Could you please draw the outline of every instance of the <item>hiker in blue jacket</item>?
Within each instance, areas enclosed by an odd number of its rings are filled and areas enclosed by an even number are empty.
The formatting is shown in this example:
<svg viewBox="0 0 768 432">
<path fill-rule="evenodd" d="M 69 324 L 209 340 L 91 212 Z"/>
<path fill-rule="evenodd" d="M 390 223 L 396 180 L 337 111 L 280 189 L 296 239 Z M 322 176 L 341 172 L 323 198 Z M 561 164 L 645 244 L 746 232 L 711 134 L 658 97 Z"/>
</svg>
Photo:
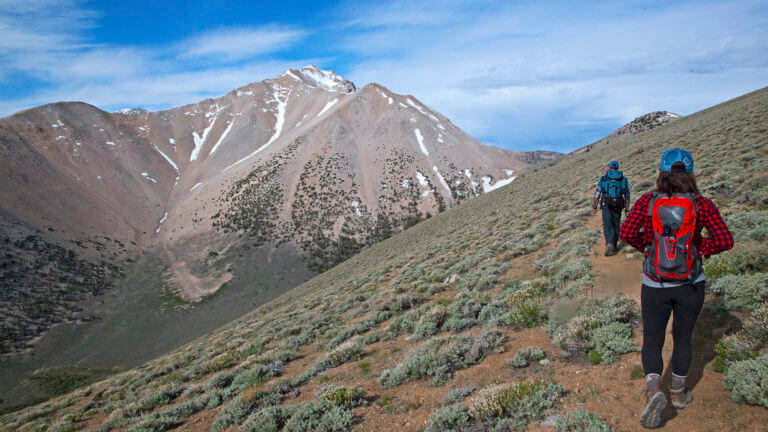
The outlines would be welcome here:
<svg viewBox="0 0 768 432">
<path fill-rule="evenodd" d="M 605 175 L 601 176 L 597 183 L 593 203 L 593 212 L 597 213 L 598 201 L 602 210 L 603 231 L 606 243 L 606 247 L 605 256 L 611 256 L 616 254 L 618 250 L 617 246 L 619 230 L 621 223 L 621 210 L 628 211 L 628 207 L 630 196 L 629 184 L 626 178 L 619 169 L 619 163 L 616 161 L 610 161 Z"/>
</svg>

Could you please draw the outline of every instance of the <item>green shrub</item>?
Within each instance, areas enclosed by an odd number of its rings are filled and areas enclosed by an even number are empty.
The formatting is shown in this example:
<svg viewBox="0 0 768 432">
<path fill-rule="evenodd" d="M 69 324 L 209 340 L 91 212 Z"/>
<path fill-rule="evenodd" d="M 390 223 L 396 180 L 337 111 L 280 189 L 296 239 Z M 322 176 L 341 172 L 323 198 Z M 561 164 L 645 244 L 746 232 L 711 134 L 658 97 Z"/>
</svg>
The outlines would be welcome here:
<svg viewBox="0 0 768 432">
<path fill-rule="evenodd" d="M 463 427 L 469 425 L 470 419 L 467 408 L 460 404 L 454 404 L 437 409 L 427 421 L 427 426 L 423 432 L 461 432 Z"/>
<path fill-rule="evenodd" d="M 724 293 L 725 303 L 728 308 L 738 310 L 751 311 L 768 302 L 768 273 L 757 273 L 749 275 L 726 275 L 716 280 L 711 286 L 711 291 L 718 294 Z"/>
<path fill-rule="evenodd" d="M 567 322 L 551 319 L 546 326 L 554 344 L 574 355 L 589 355 L 589 360 L 594 363 L 601 363 L 606 364 L 615 361 L 617 355 L 631 351 L 635 349 L 634 344 L 631 339 L 631 326 L 638 318 L 638 312 L 634 300 L 623 295 L 605 299 L 588 299 Z"/>
<path fill-rule="evenodd" d="M 752 315 L 748 320 L 744 322 L 742 329 L 737 333 L 723 337 L 718 342 L 715 348 L 716 357 L 713 362 L 713 369 L 719 372 L 723 372 L 728 369 L 731 364 L 740 361 L 755 358 L 758 354 L 760 349 L 768 344 L 768 305 L 764 305 L 754 311 Z"/>
<path fill-rule="evenodd" d="M 341 432 L 348 431 L 353 422 L 353 413 L 349 410 L 343 408 L 332 404 L 324 399 L 319 399 L 298 405 L 288 421 L 285 424 L 285 432 Z"/>
<path fill-rule="evenodd" d="M 234 374 L 229 371 L 224 371 L 216 374 L 209 379 L 205 385 L 207 389 L 211 389 L 224 388 L 229 386 L 233 380 Z"/>
<path fill-rule="evenodd" d="M 715 256 L 706 261 L 704 266 L 705 274 L 712 279 L 716 279 L 731 274 L 740 274 L 760 272 L 764 272 L 768 267 L 768 245 L 763 243 L 746 242 L 744 243 L 737 243 L 735 247 L 731 250 Z"/>
<path fill-rule="evenodd" d="M 567 418 L 559 418 L 555 427 L 555 432 L 613 432 L 613 429 L 606 425 L 598 415 L 581 409 L 576 409 L 569 414 Z"/>
<path fill-rule="evenodd" d="M 477 395 L 469 402 L 469 414 L 475 421 L 493 424 L 499 422 L 501 418 L 505 426 L 515 430 L 523 430 L 527 424 L 543 417 L 544 411 L 554 406 L 555 402 L 565 393 L 561 386 L 546 382 L 537 381 L 532 383 L 508 384 L 502 384 L 490 387 L 479 391 Z"/>
<path fill-rule="evenodd" d="M 733 400 L 737 402 L 763 406 L 768 408 L 768 354 L 764 354 L 755 358 L 735 362 L 729 368 L 724 381 L 725 388 L 731 391 Z"/>
<path fill-rule="evenodd" d="M 281 401 L 281 395 L 276 392 L 258 392 L 252 395 L 244 395 L 236 398 L 220 409 L 211 427 L 211 432 L 219 432 L 234 424 L 241 424 L 248 415 L 255 410 L 275 405 Z"/>
<path fill-rule="evenodd" d="M 321 394 L 321 398 L 337 406 L 344 408 L 349 408 L 357 406 L 364 402 L 366 391 L 359 387 L 348 388 L 346 387 L 336 387 L 326 391 Z"/>
<path fill-rule="evenodd" d="M 425 339 L 438 333 L 438 328 L 435 322 L 426 321 L 428 322 L 418 323 L 415 328 L 414 331 L 410 337 L 410 340 L 417 341 Z"/>
<path fill-rule="evenodd" d="M 280 406 L 272 406 L 263 409 L 249 416 L 245 422 L 241 427 L 242 432 L 278 432 L 285 424 L 288 418 L 290 418 L 291 410 Z"/>
<path fill-rule="evenodd" d="M 448 405 L 454 404 L 462 401 L 477 389 L 474 387 L 463 387 L 465 388 L 460 388 L 449 391 L 444 397 L 442 403 L 447 406 Z"/>
<path fill-rule="evenodd" d="M 589 340 L 589 347 L 600 355 L 600 363 L 605 364 L 610 364 L 617 360 L 618 355 L 637 350 L 631 338 L 631 331 L 629 323 L 615 322 L 607 325 L 596 328 L 590 335 Z"/>
<path fill-rule="evenodd" d="M 510 366 L 517 368 L 523 368 L 528 366 L 532 362 L 538 361 L 543 359 L 547 356 L 544 350 L 537 348 L 529 347 L 525 347 L 518 350 L 514 357 L 506 362 Z"/>
<path fill-rule="evenodd" d="M 351 360 L 360 360 L 366 346 L 361 343 L 360 340 L 351 340 L 343 343 L 329 353 L 323 358 L 318 361 L 315 366 L 315 370 L 318 372 L 337 367 Z"/>
<path fill-rule="evenodd" d="M 237 374 L 232 380 L 230 387 L 229 386 L 230 391 L 236 392 L 255 386 L 264 382 L 268 379 L 280 375 L 283 365 L 281 361 L 280 361 L 269 364 L 270 365 L 257 364 Z"/>
<path fill-rule="evenodd" d="M 768 241 L 768 211 L 743 210 L 733 213 L 725 218 L 729 228 L 733 234 L 736 242 L 764 242 Z"/>
<path fill-rule="evenodd" d="M 517 289 L 511 292 L 506 295 L 506 303 L 510 309 L 509 316 L 509 325 L 516 328 L 531 328 L 545 321 L 547 317 L 548 308 L 544 302 L 543 297 L 543 292 L 538 284 L 527 281 Z"/>
<path fill-rule="evenodd" d="M 494 255 L 493 251 L 489 249 L 482 249 L 474 254 L 466 256 L 454 265 L 450 269 L 449 273 L 454 273 L 461 274 L 465 273 L 469 270 L 476 267 L 479 263 L 489 258 L 492 258 Z"/>
<path fill-rule="evenodd" d="M 481 361 L 495 348 L 503 341 L 503 333 L 498 329 L 487 329 L 478 338 L 469 335 L 456 338 L 451 336 L 435 338 L 429 341 L 423 346 L 414 348 L 405 359 L 394 367 L 383 371 L 377 381 L 385 388 L 391 388 L 409 381 L 417 380 L 425 376 L 432 376 L 431 385 L 441 385 L 451 377 L 454 371 L 464 369 Z"/>
</svg>

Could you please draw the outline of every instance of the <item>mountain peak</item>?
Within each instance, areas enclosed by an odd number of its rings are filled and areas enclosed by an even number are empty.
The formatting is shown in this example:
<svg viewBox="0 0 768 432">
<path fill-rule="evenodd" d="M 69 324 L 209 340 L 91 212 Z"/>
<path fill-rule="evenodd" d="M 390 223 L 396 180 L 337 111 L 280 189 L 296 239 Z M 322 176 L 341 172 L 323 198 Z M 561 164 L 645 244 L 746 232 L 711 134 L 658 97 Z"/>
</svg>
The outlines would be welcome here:
<svg viewBox="0 0 768 432">
<path fill-rule="evenodd" d="M 127 107 L 119 110 L 114 113 L 117 113 L 127 115 L 140 115 L 148 113 L 149 111 L 145 109 L 138 107 L 133 107 L 131 108 Z"/>
<path fill-rule="evenodd" d="M 323 88 L 330 91 L 335 92 L 351 93 L 356 90 L 356 86 L 342 76 L 337 74 L 332 70 L 323 70 L 313 65 L 308 65 L 297 71 L 289 69 L 285 71 L 282 75 L 290 75 L 303 81 L 312 86 Z"/>
</svg>

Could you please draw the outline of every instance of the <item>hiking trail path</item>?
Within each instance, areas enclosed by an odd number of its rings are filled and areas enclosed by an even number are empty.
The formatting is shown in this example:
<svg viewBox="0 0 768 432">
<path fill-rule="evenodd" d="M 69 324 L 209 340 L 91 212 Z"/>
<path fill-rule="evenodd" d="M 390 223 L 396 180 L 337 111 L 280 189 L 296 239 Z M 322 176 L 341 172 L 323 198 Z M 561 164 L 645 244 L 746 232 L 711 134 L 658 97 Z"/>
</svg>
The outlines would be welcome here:
<svg viewBox="0 0 768 432">
<path fill-rule="evenodd" d="M 740 325 L 738 318 L 732 315 L 724 318 L 705 308 L 698 319 L 693 338 L 694 352 L 687 386 L 693 390 L 694 401 L 684 410 L 675 410 L 668 404 L 663 413 L 661 426 L 658 430 L 681 431 L 743 431 L 768 432 L 768 411 L 764 407 L 735 403 L 722 384 L 725 375 L 714 371 L 712 367 L 715 345 L 723 333 Z M 645 402 L 644 394 L 645 384 L 643 378 L 631 379 L 631 371 L 641 365 L 640 351 L 623 355 L 614 365 L 602 366 L 580 365 L 573 370 L 575 365 L 567 365 L 556 373 L 557 381 L 573 392 L 580 403 L 568 407 L 568 411 L 579 408 L 598 413 L 617 431 L 646 431 L 639 423 L 639 414 Z M 606 297 L 622 294 L 635 299 L 639 310 L 640 304 L 642 265 L 642 256 L 630 246 L 620 242 L 618 254 L 610 257 L 604 256 L 605 243 L 602 231 L 602 218 L 599 212 L 588 219 L 587 226 L 601 235 L 593 247 L 590 258 L 593 266 L 594 284 L 589 296 Z M 663 352 L 665 368 L 662 384 L 665 390 L 668 386 L 671 374 L 667 367 L 672 353 L 671 317 L 669 322 Z M 639 321 L 638 327 L 633 329 L 633 338 L 639 349 L 642 343 L 642 326 Z M 552 430 L 531 425 L 527 430 Z M 712 297 L 708 295 L 706 302 L 712 301 Z"/>
</svg>

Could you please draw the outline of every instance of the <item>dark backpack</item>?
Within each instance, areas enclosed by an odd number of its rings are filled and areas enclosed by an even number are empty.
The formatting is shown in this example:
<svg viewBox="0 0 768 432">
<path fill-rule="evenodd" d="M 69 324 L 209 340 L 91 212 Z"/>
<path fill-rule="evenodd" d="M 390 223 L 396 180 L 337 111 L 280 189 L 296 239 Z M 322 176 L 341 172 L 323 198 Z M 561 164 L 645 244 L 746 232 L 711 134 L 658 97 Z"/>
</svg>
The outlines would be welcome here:
<svg viewBox="0 0 768 432">
<path fill-rule="evenodd" d="M 645 274 L 654 280 L 662 282 L 693 282 L 701 274 L 701 265 L 696 248 L 693 242 L 698 210 L 693 194 L 674 194 L 670 196 L 662 194 L 654 193 L 649 204 L 649 212 L 652 222 L 653 241 L 646 253 L 646 257 L 643 267 Z"/>
<path fill-rule="evenodd" d="M 600 187 L 603 205 L 613 209 L 621 209 L 624 207 L 623 188 L 624 177 L 622 171 L 609 170 L 600 180 Z"/>
</svg>

